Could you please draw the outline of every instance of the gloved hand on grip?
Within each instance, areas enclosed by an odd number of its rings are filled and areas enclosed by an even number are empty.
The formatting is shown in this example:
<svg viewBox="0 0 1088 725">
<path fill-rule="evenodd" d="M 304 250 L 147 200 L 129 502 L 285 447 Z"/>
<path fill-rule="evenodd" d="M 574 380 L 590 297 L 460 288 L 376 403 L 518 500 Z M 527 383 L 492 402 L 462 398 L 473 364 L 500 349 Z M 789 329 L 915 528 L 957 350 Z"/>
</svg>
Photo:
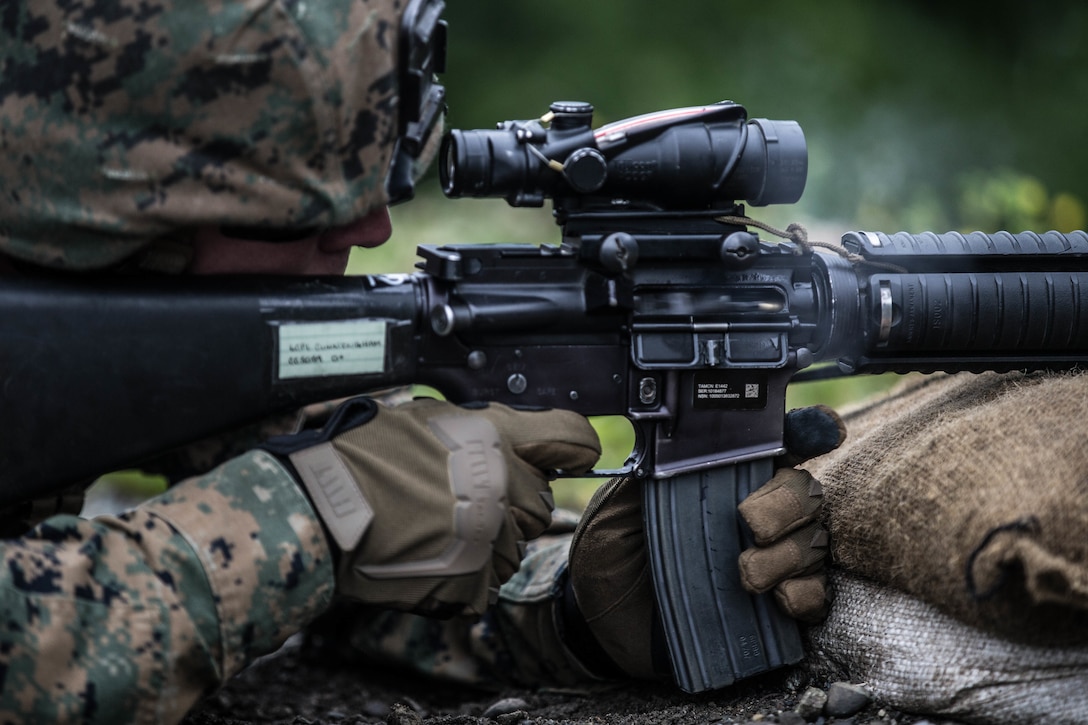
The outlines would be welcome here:
<svg viewBox="0 0 1088 725">
<path fill-rule="evenodd" d="M 821 484 L 804 469 L 781 467 L 772 478 L 738 505 L 738 511 L 751 530 L 756 546 L 741 553 L 739 564 L 742 585 L 750 592 L 758 594 L 773 590 L 778 605 L 793 618 L 809 623 L 821 622 L 826 616 L 829 596 L 824 568 L 829 545 L 828 533 L 819 520 L 822 509 L 823 495 Z M 790 411 L 784 435 L 788 453 L 776 463 L 783 466 L 794 466 L 838 447 L 846 438 L 845 424 L 835 412 L 824 405 Z"/>
<path fill-rule="evenodd" d="M 602 675 L 613 674 L 616 666 L 627 676 L 650 679 L 669 674 L 665 650 L 653 645 L 655 605 L 652 577 L 645 546 L 641 485 L 632 478 L 616 478 L 598 489 L 589 503 L 572 540 L 567 584 L 561 615 L 566 633 L 576 633 L 588 626 L 593 642 L 577 641 L 568 635 L 565 643 L 586 667 Z M 828 408 L 821 406 L 791 411 L 786 418 L 785 441 L 788 452 L 776 460 L 777 471 L 771 479 L 739 505 L 756 538 L 756 547 L 742 553 L 740 563 L 743 586 L 750 591 L 775 589 L 779 605 L 792 617 L 812 622 L 825 615 L 828 597 L 823 568 L 827 551 L 827 535 L 818 522 L 823 497 L 818 483 L 806 472 L 792 466 L 838 447 L 845 438 L 845 427 L 838 415 Z"/>
<path fill-rule="evenodd" d="M 496 403 L 468 409 L 431 398 L 388 408 L 366 398 L 353 398 L 340 406 L 323 428 L 271 439 L 263 447 L 287 462 L 308 493 L 329 534 L 331 548 L 338 552 L 337 593 L 369 604 L 435 616 L 483 613 L 502 583 L 517 571 L 524 542 L 540 535 L 549 524 L 553 505 L 547 475 L 552 469 L 581 473 L 596 463 L 601 451 L 596 433 L 583 416 L 560 410 L 519 411 Z"/>
</svg>

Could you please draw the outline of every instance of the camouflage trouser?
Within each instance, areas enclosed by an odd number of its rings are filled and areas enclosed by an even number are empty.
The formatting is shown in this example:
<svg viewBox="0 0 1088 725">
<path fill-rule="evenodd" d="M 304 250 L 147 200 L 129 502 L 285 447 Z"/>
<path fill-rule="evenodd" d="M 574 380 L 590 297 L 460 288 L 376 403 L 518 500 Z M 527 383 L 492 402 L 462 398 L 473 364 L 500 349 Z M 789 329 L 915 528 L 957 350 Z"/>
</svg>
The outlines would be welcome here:
<svg viewBox="0 0 1088 725">
<path fill-rule="evenodd" d="M 320 523 L 291 476 L 267 453 L 255 452 L 238 457 L 204 476 L 183 483 L 134 510 L 118 516 L 86 520 L 68 516 L 52 517 L 22 538 L 0 543 L 0 722 L 169 723 L 179 721 L 193 704 L 258 656 L 274 650 L 289 636 L 328 607 L 334 586 L 330 556 Z"/>
<path fill-rule="evenodd" d="M 396 612 L 364 613 L 348 608 L 331 613 L 341 620 L 330 624 L 341 638 L 347 630 L 350 656 L 366 661 L 386 663 L 407 668 L 426 675 L 487 688 L 510 684 L 525 686 L 571 685 L 596 679 L 567 648 L 562 640 L 555 602 L 563 587 L 572 532 L 577 516 L 558 510 L 550 533 L 531 543 L 518 572 L 501 587 L 497 604 L 478 620 L 461 618 L 437 620 Z"/>
</svg>

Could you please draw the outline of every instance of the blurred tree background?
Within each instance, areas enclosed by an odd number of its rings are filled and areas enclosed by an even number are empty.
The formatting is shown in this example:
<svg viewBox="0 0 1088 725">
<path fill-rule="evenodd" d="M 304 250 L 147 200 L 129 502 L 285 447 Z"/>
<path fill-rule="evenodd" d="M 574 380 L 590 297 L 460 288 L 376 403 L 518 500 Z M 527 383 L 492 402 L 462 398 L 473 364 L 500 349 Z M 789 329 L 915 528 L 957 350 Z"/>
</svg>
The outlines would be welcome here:
<svg viewBox="0 0 1088 725">
<path fill-rule="evenodd" d="M 934 1 L 783 0 L 757 4 L 720 0 L 627 0 L 617 3 L 553 0 L 545 4 L 477 0 L 449 3 L 446 16 L 450 26 L 448 68 L 443 80 L 448 89 L 449 128 L 493 128 L 497 121 L 539 117 L 553 100 L 582 100 L 594 103 L 596 125 L 655 110 L 729 99 L 746 105 L 750 116 L 797 120 L 805 131 L 810 157 L 808 183 L 802 201 L 794 206 L 749 209 L 749 214 L 781 226 L 796 220 L 808 226 L 813 239 L 833 240 L 849 229 L 927 231 L 1083 229 L 1088 196 L 1083 129 L 1088 91 L 1088 3 L 996 0 L 987 3 Z M 497 241 L 555 243 L 559 236 L 548 209 L 511 209 L 501 200 L 445 200 L 432 169 L 413 202 L 394 209 L 394 242 L 354 257 L 352 272 L 410 270 L 416 244 Z M 789 404 L 843 403 L 890 385 L 887 377 L 795 386 Z M 624 425 L 597 422 L 608 445 L 629 451 L 630 430 Z M 564 500 L 575 505 L 590 490 L 582 487 Z"/>
<path fill-rule="evenodd" d="M 448 126 L 491 129 L 498 120 L 537 118 L 553 100 L 586 100 L 595 104 L 597 125 L 650 111 L 729 99 L 745 104 L 750 116 L 797 120 L 805 131 L 810 157 L 808 185 L 800 204 L 752 210 L 771 222 L 800 221 L 828 236 L 859 228 L 898 231 L 1069 229 L 1084 228 L 1088 190 L 1082 130 L 1088 84 L 1088 4 L 1069 0 L 1028 4 L 1011 0 L 980 3 L 895 0 L 772 1 L 757 5 L 721 0 L 686 0 L 674 4 L 639 0 L 608 4 L 553 0 L 545 5 L 479 0 L 449 4 Z M 557 238 L 548 211 L 504 210 L 504 201 L 443 200 L 433 170 L 421 187 L 418 200 L 395 210 L 396 237 L 382 254 L 364 253 L 353 268 L 358 271 L 411 265 L 415 243 L 442 241 L 553 241 Z"/>
<path fill-rule="evenodd" d="M 1066 200 L 1054 211 L 1072 218 L 1047 219 L 1039 191 L 1052 203 L 1063 193 L 1082 200 L 1088 193 L 1082 150 L 1083 101 L 1088 98 L 1088 4 L 1077 2 L 913 2 L 907 0 L 737 3 L 729 0 L 684 0 L 672 3 L 636 0 L 608 4 L 553 0 L 545 5 L 480 0 L 450 4 L 449 104 L 451 125 L 463 128 L 491 127 L 497 120 L 536 117 L 556 99 L 586 100 L 596 105 L 598 124 L 657 109 L 730 99 L 746 105 L 751 116 L 797 120 L 806 132 L 811 154 L 809 187 L 795 214 L 887 229 L 914 226 L 948 227 L 1083 222 Z M 1003 179 L 996 189 L 985 179 L 993 174 Z M 1035 184 L 1016 185 L 1015 178 L 1031 179 Z"/>
</svg>

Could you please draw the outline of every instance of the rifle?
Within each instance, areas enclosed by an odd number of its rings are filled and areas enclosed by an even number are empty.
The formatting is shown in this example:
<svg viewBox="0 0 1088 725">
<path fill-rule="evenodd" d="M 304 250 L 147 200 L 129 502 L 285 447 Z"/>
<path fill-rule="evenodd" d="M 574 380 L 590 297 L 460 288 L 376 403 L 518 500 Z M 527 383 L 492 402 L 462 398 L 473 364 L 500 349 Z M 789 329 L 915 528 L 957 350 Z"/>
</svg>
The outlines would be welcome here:
<svg viewBox="0 0 1088 725">
<path fill-rule="evenodd" d="M 740 588 L 736 560 L 750 536 L 736 515 L 737 503 L 768 479 L 783 445 L 785 387 L 817 362 L 835 360 L 841 373 L 1061 369 L 1088 362 L 1088 234 L 1076 233 L 919 234 L 849 233 L 837 253 L 796 240 L 769 244 L 750 231 L 743 204 L 791 203 L 800 197 L 808 170 L 802 129 L 794 121 L 748 120 L 745 108 L 731 102 L 650 114 L 592 130 L 589 104 L 557 103 L 543 120 L 507 122 L 494 131 L 451 131 L 441 154 L 440 180 L 448 196 L 503 196 L 514 206 L 539 205 L 551 197 L 563 236 L 560 245 L 421 245 L 418 273 L 335 278 L 165 278 L 36 276 L 5 279 L 0 288 L 0 397 L 5 425 L 0 441 L 0 505 L 38 498 L 179 445 L 305 404 L 403 384 L 430 384 L 455 402 L 491 400 L 517 405 L 566 408 L 586 415 L 625 415 L 637 433 L 633 452 L 619 474 L 635 476 L 643 484 L 646 533 L 657 601 L 676 682 L 689 693 L 715 688 L 802 659 L 799 631 L 766 596 L 751 596 Z"/>
</svg>

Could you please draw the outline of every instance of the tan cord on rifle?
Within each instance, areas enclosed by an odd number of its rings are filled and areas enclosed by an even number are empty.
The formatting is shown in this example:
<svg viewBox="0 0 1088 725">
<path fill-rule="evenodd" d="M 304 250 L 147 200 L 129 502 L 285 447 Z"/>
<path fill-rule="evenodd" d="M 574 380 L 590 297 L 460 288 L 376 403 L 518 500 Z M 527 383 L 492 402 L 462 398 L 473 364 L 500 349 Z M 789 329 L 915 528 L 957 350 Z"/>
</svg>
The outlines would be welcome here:
<svg viewBox="0 0 1088 725">
<path fill-rule="evenodd" d="M 798 223 L 791 223 L 784 231 L 763 222 L 744 216 L 737 216 L 728 215 L 716 217 L 716 220 L 723 223 L 747 226 L 754 226 L 778 237 L 792 241 L 798 245 L 803 253 L 811 253 L 814 247 L 827 249 L 855 264 L 859 264 L 867 261 L 860 255 L 851 253 L 840 246 L 825 242 L 809 241 L 807 231 L 804 226 Z"/>
<path fill-rule="evenodd" d="M 897 273 L 902 273 L 907 270 L 897 265 L 869 260 L 858 254 L 849 252 L 841 246 L 830 243 L 808 240 L 808 233 L 804 226 L 798 223 L 792 223 L 783 231 L 763 222 L 744 216 L 724 215 L 715 218 L 717 221 L 728 224 L 756 227 L 776 236 L 793 241 L 800 249 L 802 253 L 811 253 L 815 247 L 827 249 L 842 257 L 854 265 L 866 265 L 873 267 L 885 269 Z"/>
</svg>

